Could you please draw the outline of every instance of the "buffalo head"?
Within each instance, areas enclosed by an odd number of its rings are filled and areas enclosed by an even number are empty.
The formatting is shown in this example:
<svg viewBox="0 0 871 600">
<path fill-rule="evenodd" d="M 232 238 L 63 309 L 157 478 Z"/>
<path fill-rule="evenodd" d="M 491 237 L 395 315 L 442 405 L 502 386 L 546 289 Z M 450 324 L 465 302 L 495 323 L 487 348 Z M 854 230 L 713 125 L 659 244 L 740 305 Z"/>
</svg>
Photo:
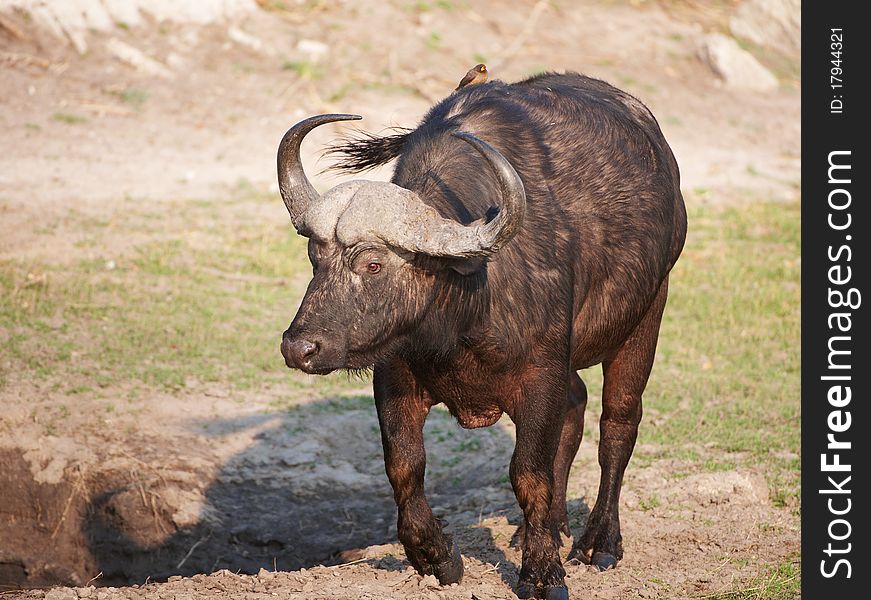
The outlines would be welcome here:
<svg viewBox="0 0 871 600">
<path fill-rule="evenodd" d="M 300 146 L 304 136 L 317 126 L 330 122 L 361 119 L 357 115 L 329 114 L 306 118 L 285 133 L 278 150 L 278 176 L 280 192 L 297 233 L 309 238 L 308 251 L 314 274 L 299 309 L 289 328 L 283 334 L 281 350 L 288 366 L 310 373 L 324 374 L 337 369 L 360 369 L 372 366 L 378 357 L 390 351 L 399 341 L 412 334 L 430 310 L 438 310 L 439 286 L 446 281 L 469 276 L 518 232 L 523 221 L 527 201 L 521 179 L 509 162 L 492 146 L 468 133 L 458 132 L 451 134 L 471 146 L 486 159 L 498 183 L 502 203 L 497 215 L 490 220 L 480 219 L 467 225 L 443 217 L 413 191 L 388 182 L 357 180 L 341 184 L 319 196 L 304 174 L 300 159 Z"/>
</svg>

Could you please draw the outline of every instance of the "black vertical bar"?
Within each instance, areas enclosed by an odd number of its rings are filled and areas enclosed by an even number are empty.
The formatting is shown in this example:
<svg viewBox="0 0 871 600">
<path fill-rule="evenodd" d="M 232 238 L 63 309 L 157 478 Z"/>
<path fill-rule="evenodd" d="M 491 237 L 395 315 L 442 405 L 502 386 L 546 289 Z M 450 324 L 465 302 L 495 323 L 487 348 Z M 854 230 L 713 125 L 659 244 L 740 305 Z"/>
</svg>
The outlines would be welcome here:
<svg viewBox="0 0 871 600">
<path fill-rule="evenodd" d="M 871 222 L 866 206 L 869 202 L 868 126 L 869 96 L 869 26 L 861 14 L 864 2 L 804 2 L 802 8 L 802 594 L 804 598 L 869 598 L 871 577 L 867 516 L 871 476 L 867 468 L 871 437 L 868 379 L 871 366 L 868 353 L 867 284 L 868 244 Z"/>
</svg>

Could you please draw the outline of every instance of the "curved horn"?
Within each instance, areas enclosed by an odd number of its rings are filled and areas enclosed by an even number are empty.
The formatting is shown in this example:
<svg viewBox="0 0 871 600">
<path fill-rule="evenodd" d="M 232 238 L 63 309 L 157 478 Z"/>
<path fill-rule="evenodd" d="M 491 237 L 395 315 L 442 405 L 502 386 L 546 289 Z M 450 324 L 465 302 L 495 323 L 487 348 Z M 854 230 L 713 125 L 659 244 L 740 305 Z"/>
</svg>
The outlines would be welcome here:
<svg viewBox="0 0 871 600">
<path fill-rule="evenodd" d="M 494 253 L 511 239 L 520 229 L 524 220 L 526 209 L 526 197 L 522 180 L 507 159 L 497 150 L 489 144 L 471 134 L 464 132 L 455 132 L 451 134 L 469 144 L 485 158 L 494 172 L 499 183 L 502 201 L 498 215 L 491 221 L 482 227 L 479 234 L 482 248 L 486 253 Z"/>
<path fill-rule="evenodd" d="M 508 242 L 519 230 L 524 220 L 526 199 L 523 183 L 506 158 L 490 145 L 470 134 L 461 132 L 451 134 L 470 144 L 488 161 L 499 183 L 502 199 L 499 213 L 490 223 L 484 223 L 482 219 L 466 226 L 452 219 L 442 217 L 435 208 L 425 203 L 414 191 L 386 182 L 367 182 L 354 192 L 354 200 L 340 218 L 336 232 L 343 242 L 349 244 L 366 239 L 379 239 L 385 243 L 414 252 L 419 252 L 435 256 L 476 257 L 492 255 Z"/>
<path fill-rule="evenodd" d="M 300 158 L 300 148 L 303 138 L 313 129 L 319 126 L 330 122 L 362 119 L 360 115 L 344 114 L 324 114 L 305 119 L 292 127 L 285 133 L 279 146 L 277 157 L 277 164 L 279 188 L 283 200 L 289 212 L 294 227 L 302 234 L 304 229 L 304 215 L 312 203 L 318 200 L 320 196 L 313 187 L 305 175 Z"/>
</svg>

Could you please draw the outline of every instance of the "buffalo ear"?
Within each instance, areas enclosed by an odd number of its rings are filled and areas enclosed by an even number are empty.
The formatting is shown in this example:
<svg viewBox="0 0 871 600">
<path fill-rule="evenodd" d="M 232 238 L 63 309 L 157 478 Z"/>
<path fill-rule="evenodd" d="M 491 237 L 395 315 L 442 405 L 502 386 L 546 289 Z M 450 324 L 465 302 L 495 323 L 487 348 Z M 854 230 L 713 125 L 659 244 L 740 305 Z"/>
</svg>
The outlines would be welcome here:
<svg viewBox="0 0 871 600">
<path fill-rule="evenodd" d="M 451 270 L 461 275 L 466 276 L 471 275 L 484 269 L 487 261 L 486 257 L 481 256 L 467 257 L 435 256 L 423 253 L 416 253 L 411 257 L 405 259 L 412 260 L 417 267 L 433 273 Z"/>
<path fill-rule="evenodd" d="M 466 276 L 476 273 L 483 269 L 486 263 L 486 258 L 482 257 L 470 257 L 466 258 L 454 257 L 440 257 L 440 262 L 442 262 L 444 267 L 453 270 L 461 275 Z"/>
</svg>

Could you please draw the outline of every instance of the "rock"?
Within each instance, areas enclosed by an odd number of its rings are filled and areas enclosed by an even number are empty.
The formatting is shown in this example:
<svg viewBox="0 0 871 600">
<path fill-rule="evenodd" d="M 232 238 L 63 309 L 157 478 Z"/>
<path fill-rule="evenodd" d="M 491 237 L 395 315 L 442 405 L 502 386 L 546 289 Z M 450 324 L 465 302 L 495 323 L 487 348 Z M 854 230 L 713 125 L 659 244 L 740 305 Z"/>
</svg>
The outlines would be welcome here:
<svg viewBox="0 0 871 600">
<path fill-rule="evenodd" d="M 76 590 L 77 594 L 79 598 L 89 598 L 93 595 L 95 590 L 94 586 L 90 586 L 88 587 L 80 588 Z"/>
<path fill-rule="evenodd" d="M 439 589 L 439 583 L 435 576 L 431 575 L 427 575 L 422 577 L 418 581 L 418 587 L 422 589 L 428 589 L 426 588 L 435 589 Z"/>
<path fill-rule="evenodd" d="M 44 596 L 45 600 L 78 600 L 78 595 L 72 588 L 62 587 L 50 589 Z"/>
<path fill-rule="evenodd" d="M 203 25 L 257 10 L 256 0 L 202 0 L 182 2 L 175 0 L 66 0 L 53 2 L 44 0 L 0 0 L 0 12 L 15 8 L 27 12 L 37 24 L 47 29 L 60 38 L 67 38 L 80 54 L 84 54 L 88 49 L 86 34 L 93 31 L 112 31 L 120 22 L 131 28 L 144 24 L 143 12 L 156 22 L 169 21 L 179 23 L 193 23 Z"/>
<path fill-rule="evenodd" d="M 121 61 L 131 66 L 144 73 L 168 79 L 173 78 L 173 72 L 161 63 L 149 57 L 144 53 L 138 49 L 114 37 L 108 40 L 105 45 L 108 52 Z"/>
<path fill-rule="evenodd" d="M 325 56 L 329 51 L 329 46 L 323 42 L 307 39 L 303 39 L 298 42 L 296 47 L 301 53 L 306 54 L 309 59 L 316 62 Z"/>
<path fill-rule="evenodd" d="M 775 90 L 780 86 L 777 78 L 763 66 L 748 52 L 739 47 L 734 39 L 718 33 L 712 33 L 704 36 L 700 51 L 700 56 L 708 65 L 725 83 L 728 87 L 762 92 Z"/>
<path fill-rule="evenodd" d="M 369 546 L 363 549 L 363 558 L 367 558 L 371 559 L 398 554 L 400 551 L 397 544 L 384 544 L 380 545 L 375 545 Z"/>
<path fill-rule="evenodd" d="M 277 463 L 287 467 L 296 467 L 314 462 L 320 453 L 328 453 L 329 449 L 325 447 L 316 440 L 309 438 L 274 449 L 270 448 L 264 450 L 263 454 L 259 456 L 260 460 L 260 464 L 272 464 Z"/>
<path fill-rule="evenodd" d="M 206 512 L 205 499 L 200 490 L 183 490 L 174 486 L 169 486 L 161 492 L 162 499 L 167 510 L 172 511 L 172 520 L 175 526 L 179 528 L 192 527 L 198 524 L 203 518 Z"/>
<path fill-rule="evenodd" d="M 176 52 L 169 52 L 166 57 L 166 61 L 167 65 L 173 69 L 178 70 L 182 70 L 188 67 L 189 62 L 187 58 L 180 54 Z"/>
<path fill-rule="evenodd" d="M 687 498 L 694 500 L 700 505 L 719 504 L 760 505 L 769 503 L 769 489 L 763 477 L 757 474 L 743 471 L 733 471 L 729 472 L 703 473 L 692 475 L 681 481 L 675 486 L 670 495 L 672 500 L 682 501 Z"/>
<path fill-rule="evenodd" d="M 250 34 L 235 26 L 230 26 L 227 31 L 228 37 L 233 41 L 255 52 L 259 53 L 263 51 L 264 45 L 261 39 L 251 34 Z"/>
<path fill-rule="evenodd" d="M 320 463 L 316 465 L 314 470 L 310 473 L 310 481 L 314 484 L 331 486 L 336 485 L 354 489 L 364 488 L 371 484 L 372 478 L 369 474 L 359 472 L 353 465 L 345 461 L 336 460 L 333 464 Z"/>
<path fill-rule="evenodd" d="M 68 466 L 76 464 L 88 464 L 95 460 L 94 454 L 72 438 L 62 437 L 49 437 L 37 443 L 33 442 L 21 446 L 29 448 L 22 454 L 29 466 L 35 481 L 39 483 L 58 484 L 68 476 Z"/>
<path fill-rule="evenodd" d="M 741 4 L 730 20 L 730 29 L 734 36 L 746 39 L 762 47 L 772 49 L 799 59 L 801 46 L 801 0 L 747 0 Z"/>
</svg>

